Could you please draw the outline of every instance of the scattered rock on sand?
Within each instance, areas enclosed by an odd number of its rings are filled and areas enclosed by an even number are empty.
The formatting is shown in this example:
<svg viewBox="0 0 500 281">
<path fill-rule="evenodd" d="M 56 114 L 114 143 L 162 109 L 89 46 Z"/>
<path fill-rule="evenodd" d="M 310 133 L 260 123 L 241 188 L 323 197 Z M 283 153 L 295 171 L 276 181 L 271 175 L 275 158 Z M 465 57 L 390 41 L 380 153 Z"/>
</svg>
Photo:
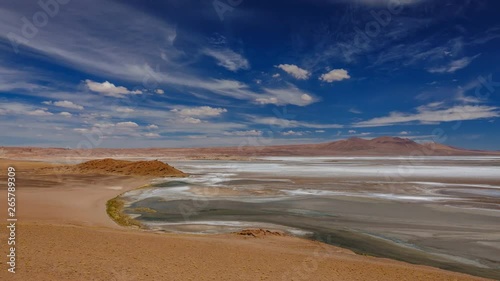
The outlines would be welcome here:
<svg viewBox="0 0 500 281">
<path fill-rule="evenodd" d="M 245 236 L 255 237 L 272 236 L 287 236 L 284 232 L 280 231 L 274 231 L 263 229 L 245 229 L 240 231 L 235 233 L 235 234 Z"/>
</svg>

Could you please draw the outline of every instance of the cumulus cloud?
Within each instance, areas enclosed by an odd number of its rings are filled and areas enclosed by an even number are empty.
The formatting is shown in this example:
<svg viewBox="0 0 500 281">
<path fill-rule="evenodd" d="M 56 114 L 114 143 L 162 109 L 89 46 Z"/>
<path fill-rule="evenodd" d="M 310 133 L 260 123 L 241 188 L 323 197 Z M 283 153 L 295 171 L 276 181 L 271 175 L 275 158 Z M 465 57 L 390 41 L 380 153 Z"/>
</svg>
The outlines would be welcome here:
<svg viewBox="0 0 500 281">
<path fill-rule="evenodd" d="M 291 130 L 288 131 L 280 133 L 284 136 L 301 136 L 305 134 L 303 132 L 299 132 Z"/>
<path fill-rule="evenodd" d="M 341 81 L 343 80 L 350 79 L 351 77 L 345 69 L 336 69 L 332 70 L 327 73 L 322 74 L 319 79 L 320 80 L 325 82 L 330 83 L 337 81 Z"/>
<path fill-rule="evenodd" d="M 172 109 L 171 111 L 183 116 L 205 117 L 213 117 L 221 115 L 223 113 L 227 112 L 227 109 L 223 108 L 215 108 L 208 106 L 201 106 L 199 107 L 184 108 L 178 109 Z"/>
<path fill-rule="evenodd" d="M 130 121 L 125 122 L 111 123 L 94 123 L 91 127 L 87 128 L 78 128 L 72 129 L 76 132 L 81 133 L 98 132 L 98 134 L 108 137 L 131 136 L 141 136 L 136 130 L 140 127 L 137 123 Z"/>
<path fill-rule="evenodd" d="M 277 65 L 276 67 L 281 69 L 290 75 L 297 79 L 301 80 L 305 80 L 309 78 L 310 76 L 310 72 L 295 65 L 287 64 L 279 64 L 281 65 Z"/>
<path fill-rule="evenodd" d="M 70 101 L 64 100 L 62 101 L 58 101 L 54 102 L 50 101 L 46 101 L 42 102 L 43 104 L 50 105 L 54 105 L 54 106 L 66 108 L 79 110 L 83 110 L 84 108 L 83 106 L 76 104 Z"/>
<path fill-rule="evenodd" d="M 205 49 L 203 52 L 204 54 L 213 58 L 217 60 L 217 64 L 229 70 L 234 72 L 243 69 L 249 69 L 250 67 L 248 60 L 241 55 L 237 53 L 230 49 Z"/>
<path fill-rule="evenodd" d="M 58 114 L 65 117 L 70 117 L 73 115 L 71 113 L 67 112 L 62 112 Z"/>
<path fill-rule="evenodd" d="M 193 124 L 197 124 L 202 123 L 202 120 L 200 119 L 195 118 L 191 117 L 187 117 L 180 120 L 181 123 Z"/>
<path fill-rule="evenodd" d="M 158 138 L 162 136 L 157 133 L 145 133 L 144 136 L 150 138 Z"/>
<path fill-rule="evenodd" d="M 96 92 L 102 94 L 106 96 L 121 98 L 122 98 L 126 95 L 133 95 L 142 94 L 142 91 L 138 90 L 134 90 L 134 91 L 129 90 L 125 87 L 121 86 L 117 86 L 107 81 L 101 83 L 97 82 L 88 79 L 84 81 L 86 85 L 91 91 Z"/>
<path fill-rule="evenodd" d="M 116 124 L 116 127 L 121 128 L 136 128 L 140 126 L 137 123 L 129 121 L 125 122 L 120 122 Z"/>
<path fill-rule="evenodd" d="M 28 115 L 35 116 L 50 116 L 54 114 L 50 112 L 45 109 L 38 109 L 31 111 L 27 112 Z"/>
<path fill-rule="evenodd" d="M 422 124 L 434 124 L 444 122 L 446 122 L 473 120 L 500 117 L 500 108 L 492 106 L 482 106 L 458 105 L 448 108 L 446 108 L 438 102 L 418 107 L 417 106 L 416 113 L 412 113 L 392 112 L 387 116 L 375 118 L 365 121 L 355 123 L 354 126 L 361 127 L 367 127 L 388 126 L 396 124 L 415 122 Z"/>
<path fill-rule="evenodd" d="M 278 73 L 276 73 L 271 76 L 274 78 L 279 78 L 280 76 L 280 74 Z"/>
<path fill-rule="evenodd" d="M 155 130 L 159 128 L 158 126 L 154 124 L 151 124 L 146 127 L 146 128 L 151 130 Z"/>
<path fill-rule="evenodd" d="M 159 89 L 155 90 L 155 93 L 162 95 L 165 93 L 163 89 Z"/>
<path fill-rule="evenodd" d="M 355 130 L 349 130 L 348 133 L 351 134 L 355 134 L 358 132 Z"/>
</svg>

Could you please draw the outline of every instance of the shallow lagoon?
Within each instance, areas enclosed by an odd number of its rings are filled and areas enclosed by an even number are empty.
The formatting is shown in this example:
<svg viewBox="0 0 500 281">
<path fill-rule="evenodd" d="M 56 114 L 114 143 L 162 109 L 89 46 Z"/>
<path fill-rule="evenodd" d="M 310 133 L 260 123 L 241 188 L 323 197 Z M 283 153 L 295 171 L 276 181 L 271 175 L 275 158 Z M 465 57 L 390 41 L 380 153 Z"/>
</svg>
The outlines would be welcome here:
<svg viewBox="0 0 500 281">
<path fill-rule="evenodd" d="M 500 279 L 500 157 L 422 157 L 418 158 L 390 157 L 270 157 L 250 161 L 186 161 L 169 163 L 190 174 L 189 178 L 175 179 L 158 179 L 152 188 L 130 191 L 123 196 L 128 203 L 126 211 L 152 230 L 173 232 L 210 233 L 232 232 L 247 228 L 257 227 L 282 230 L 290 234 L 318 240 L 348 248 L 361 253 L 392 258 Z M 149 208 L 156 212 L 137 212 L 138 208 Z"/>
</svg>

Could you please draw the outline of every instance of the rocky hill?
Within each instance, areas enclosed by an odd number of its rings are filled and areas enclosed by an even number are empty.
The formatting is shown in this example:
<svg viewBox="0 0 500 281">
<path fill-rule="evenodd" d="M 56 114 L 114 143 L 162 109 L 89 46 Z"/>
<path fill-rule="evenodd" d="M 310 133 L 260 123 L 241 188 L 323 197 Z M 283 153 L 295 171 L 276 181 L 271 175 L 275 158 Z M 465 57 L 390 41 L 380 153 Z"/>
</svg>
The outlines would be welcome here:
<svg viewBox="0 0 500 281">
<path fill-rule="evenodd" d="M 91 160 L 77 165 L 64 165 L 48 168 L 44 168 L 43 171 L 50 172 L 51 170 L 54 172 L 60 172 L 84 174 L 120 175 L 141 176 L 168 177 L 179 177 L 186 176 L 186 174 L 179 170 L 167 164 L 157 160 L 151 161 L 130 161 L 110 159 Z"/>
</svg>

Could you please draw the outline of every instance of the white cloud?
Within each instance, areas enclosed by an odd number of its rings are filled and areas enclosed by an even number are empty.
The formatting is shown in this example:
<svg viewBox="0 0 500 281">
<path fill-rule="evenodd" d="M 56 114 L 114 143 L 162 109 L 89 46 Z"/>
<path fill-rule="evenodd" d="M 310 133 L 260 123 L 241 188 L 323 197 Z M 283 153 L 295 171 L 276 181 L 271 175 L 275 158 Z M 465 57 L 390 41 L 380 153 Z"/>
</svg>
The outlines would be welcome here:
<svg viewBox="0 0 500 281">
<path fill-rule="evenodd" d="M 466 95 L 466 93 L 474 89 L 477 89 L 483 86 L 483 82 L 479 79 L 475 79 L 462 86 L 458 86 L 456 93 L 455 100 L 464 103 L 480 103 L 485 102 L 485 98 L 481 98 L 480 96 L 476 94 L 472 96 L 473 95 Z"/>
<path fill-rule="evenodd" d="M 265 94 L 260 94 L 255 100 L 256 103 L 261 104 L 268 104 L 283 105 L 290 104 L 300 106 L 306 106 L 313 103 L 317 101 L 317 98 L 310 94 L 299 89 L 295 86 L 289 83 L 287 88 L 283 88 L 273 89 L 268 88 L 264 89 Z"/>
<path fill-rule="evenodd" d="M 158 126 L 154 124 L 151 124 L 146 127 L 146 128 L 151 130 L 155 130 L 159 128 Z"/>
<path fill-rule="evenodd" d="M 58 114 L 65 117 L 70 117 L 73 115 L 71 113 L 67 112 L 62 112 Z"/>
<path fill-rule="evenodd" d="M 291 130 L 288 131 L 280 133 L 284 136 L 301 136 L 305 134 L 303 132 L 299 132 Z"/>
<path fill-rule="evenodd" d="M 121 128 L 136 128 L 140 126 L 137 123 L 129 121 L 125 122 L 120 122 L 116 124 L 116 127 Z"/>
<path fill-rule="evenodd" d="M 350 110 L 349 108 L 349 112 L 355 114 L 362 114 L 362 111 L 359 110 L 355 108 L 351 108 Z"/>
<path fill-rule="evenodd" d="M 401 135 L 408 135 L 411 133 L 407 131 L 402 131 L 398 134 Z"/>
<path fill-rule="evenodd" d="M 427 1 L 428 0 L 397 0 L 399 1 L 391 0 L 345 0 L 345 1 L 350 3 L 354 2 L 365 5 L 369 6 L 378 7 L 390 7 L 393 5 L 412 5 L 420 3 Z"/>
<path fill-rule="evenodd" d="M 348 133 L 351 134 L 355 134 L 358 132 L 355 130 L 349 130 Z"/>
<path fill-rule="evenodd" d="M 323 130 L 315 130 L 316 133 L 324 133 L 327 131 Z"/>
<path fill-rule="evenodd" d="M 224 132 L 224 135 L 237 136 L 260 136 L 264 133 L 262 131 L 258 130 L 250 130 L 246 131 L 238 131 L 228 132 Z"/>
<path fill-rule="evenodd" d="M 142 91 L 138 90 L 131 91 L 126 88 L 127 87 L 120 86 L 116 86 L 113 84 L 107 81 L 101 83 L 97 82 L 88 79 L 84 81 L 86 82 L 85 83 L 90 90 L 94 92 L 100 93 L 106 96 L 121 98 L 122 98 L 126 95 L 132 94 L 136 95 L 137 94 L 142 94 Z"/>
<path fill-rule="evenodd" d="M 274 97 L 271 97 L 267 98 L 259 98 L 255 99 L 255 102 L 259 104 L 278 104 L 278 99 Z"/>
<path fill-rule="evenodd" d="M 118 109 L 117 107 L 116 112 L 123 113 L 130 113 L 135 112 L 135 110 L 131 108 L 127 108 L 121 107 L 119 108 Z"/>
<path fill-rule="evenodd" d="M 55 106 L 66 108 L 79 110 L 83 110 L 84 108 L 83 106 L 76 104 L 70 101 L 64 100 L 62 101 L 57 101 L 52 104 Z"/>
<path fill-rule="evenodd" d="M 43 101 L 42 104 L 49 105 L 53 105 L 59 107 L 67 108 L 71 109 L 82 110 L 84 109 L 84 107 L 80 105 L 78 105 L 70 101 L 64 100 L 62 101 L 55 101 L 57 102 L 49 101 Z"/>
<path fill-rule="evenodd" d="M 249 69 L 250 67 L 248 60 L 241 55 L 229 49 L 206 49 L 202 52 L 206 55 L 212 57 L 218 61 L 218 65 L 223 67 L 229 70 L 234 72 L 243 69 Z"/>
<path fill-rule="evenodd" d="M 199 107 L 184 108 L 178 109 L 172 109 L 171 111 L 183 116 L 207 117 L 212 117 L 221 115 L 223 113 L 227 112 L 227 109 L 223 108 L 215 108 L 208 106 L 201 106 Z"/>
<path fill-rule="evenodd" d="M 302 100 L 306 102 L 309 102 L 313 100 L 313 98 L 308 94 L 302 94 L 301 97 Z"/>
<path fill-rule="evenodd" d="M 326 82 L 331 83 L 335 81 L 341 81 L 346 79 L 350 79 L 351 77 L 346 70 L 342 69 L 335 69 L 333 70 L 332 70 L 327 73 L 322 74 L 319 79 L 322 81 Z"/>
<path fill-rule="evenodd" d="M 321 129 L 338 128 L 342 128 L 345 126 L 338 124 L 321 124 L 305 122 L 301 121 L 291 120 L 273 117 L 256 117 L 250 116 L 250 120 L 255 123 L 270 126 L 275 126 L 285 128 L 301 128 L 299 127 L 308 128 Z"/>
<path fill-rule="evenodd" d="M 483 119 L 488 118 L 494 118 L 500 116 L 499 108 L 491 106 L 481 106 L 459 105 L 448 108 L 444 108 L 440 103 L 434 103 L 422 106 L 417 108 L 417 113 L 411 113 L 391 112 L 389 116 L 374 118 L 370 120 L 360 122 L 353 124 L 357 127 L 367 127 L 388 126 L 396 124 L 415 122 L 419 122 L 421 124 L 431 124 L 435 123 L 459 121 Z"/>
<path fill-rule="evenodd" d="M 150 138 L 158 138 L 162 136 L 157 133 L 145 133 L 144 136 Z"/>
<path fill-rule="evenodd" d="M 98 123 L 94 124 L 94 126 L 95 128 L 106 129 L 115 127 L 117 125 L 110 123 Z"/>
<path fill-rule="evenodd" d="M 464 68 L 468 66 L 473 60 L 479 56 L 480 55 L 477 55 L 473 57 L 466 57 L 456 60 L 455 60 L 444 66 L 430 68 L 427 70 L 431 73 L 452 73 L 456 71 Z"/>
<path fill-rule="evenodd" d="M 202 120 L 195 118 L 191 117 L 187 117 L 180 120 L 181 123 L 193 124 L 197 124 L 202 123 Z"/>
<path fill-rule="evenodd" d="M 50 112 L 49 112 L 45 109 L 38 109 L 31 111 L 27 112 L 28 115 L 37 116 L 50 116 L 54 114 Z"/>
<path fill-rule="evenodd" d="M 305 80 L 309 78 L 310 76 L 310 72 L 295 65 L 287 64 L 279 64 L 281 65 L 277 65 L 276 67 L 281 69 L 295 78 L 301 80 Z"/>
<path fill-rule="evenodd" d="M 271 76 L 274 78 L 279 78 L 280 76 L 280 74 L 278 73 L 276 73 Z"/>
<path fill-rule="evenodd" d="M 162 95 L 165 93 L 163 89 L 157 89 L 156 88 L 155 93 Z"/>
</svg>

